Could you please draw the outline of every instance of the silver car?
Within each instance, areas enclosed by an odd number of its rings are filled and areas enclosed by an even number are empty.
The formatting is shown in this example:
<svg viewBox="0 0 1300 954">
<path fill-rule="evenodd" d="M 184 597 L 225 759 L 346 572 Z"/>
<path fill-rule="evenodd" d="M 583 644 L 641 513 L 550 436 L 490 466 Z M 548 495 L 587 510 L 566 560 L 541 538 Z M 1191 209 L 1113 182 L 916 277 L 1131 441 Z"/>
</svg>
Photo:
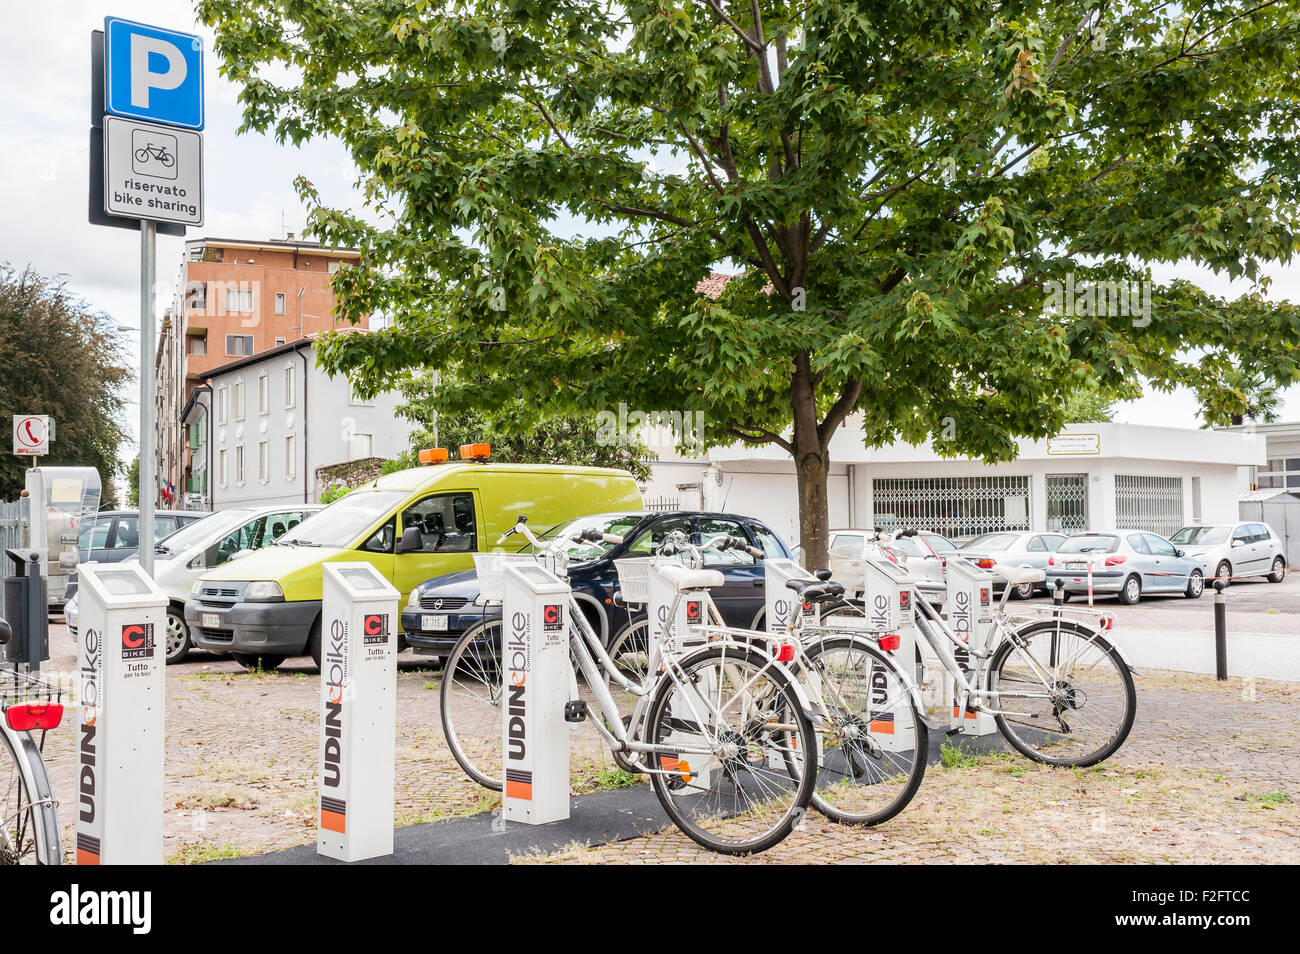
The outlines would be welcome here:
<svg viewBox="0 0 1300 954">
<path fill-rule="evenodd" d="M 1047 581 L 1050 590 L 1062 579 L 1066 595 L 1087 593 L 1090 583 L 1094 593 L 1115 594 L 1123 605 L 1137 604 L 1143 594 L 1166 593 L 1181 593 L 1188 598 L 1199 598 L 1204 590 L 1205 576 L 1203 565 L 1165 538 L 1151 532 L 1131 530 L 1079 532 L 1067 538 L 1048 560 Z"/>
<path fill-rule="evenodd" d="M 984 533 L 963 544 L 957 554 L 981 568 L 993 571 L 996 575 L 1000 568 L 1029 568 L 1046 570 L 1051 556 L 1067 538 L 1067 534 L 1060 532 L 1026 531 L 1015 530 Z M 1014 587 L 1012 597 L 1030 599 L 1041 584 L 1029 582 Z M 995 585 L 995 590 L 1001 590 L 1002 584 L 1000 580 Z"/>
<path fill-rule="evenodd" d="M 1223 579 L 1226 585 L 1235 577 L 1265 576 L 1270 582 L 1279 583 L 1285 578 L 1287 565 L 1284 544 L 1275 531 L 1263 523 L 1240 522 L 1233 524 L 1203 525 L 1185 526 L 1172 536 L 1171 541 L 1200 563 L 1211 579 Z"/>
<path fill-rule="evenodd" d="M 942 535 L 929 531 L 919 531 L 916 536 L 897 538 L 889 545 L 890 552 L 882 554 L 874 541 L 874 531 L 861 529 L 837 529 L 830 532 L 828 550 L 856 559 L 862 559 L 870 548 L 873 559 L 882 555 L 891 561 L 904 567 L 913 578 L 918 589 L 931 594 L 941 595 L 946 591 L 945 572 L 947 556 L 957 553 L 956 545 Z"/>
</svg>

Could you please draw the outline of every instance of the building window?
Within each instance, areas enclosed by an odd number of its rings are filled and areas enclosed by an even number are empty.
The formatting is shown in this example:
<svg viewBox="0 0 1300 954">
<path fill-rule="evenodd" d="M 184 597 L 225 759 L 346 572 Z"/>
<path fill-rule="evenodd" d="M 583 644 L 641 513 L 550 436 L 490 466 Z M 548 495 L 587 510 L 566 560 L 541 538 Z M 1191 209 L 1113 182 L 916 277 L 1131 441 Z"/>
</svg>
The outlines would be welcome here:
<svg viewBox="0 0 1300 954">
<path fill-rule="evenodd" d="M 189 255 L 190 261 L 216 262 L 219 263 L 223 261 L 224 255 L 224 250 L 219 247 L 209 247 L 200 245 L 190 249 Z"/>
<path fill-rule="evenodd" d="M 189 282 L 188 307 L 192 310 L 202 310 L 206 309 L 206 301 L 207 283 L 203 282 Z"/>
<path fill-rule="evenodd" d="M 244 408 L 243 381 L 240 379 L 235 381 L 232 386 L 232 408 L 234 420 L 244 420 Z"/>
<path fill-rule="evenodd" d="M 293 364 L 285 366 L 285 391 L 284 404 L 285 408 L 291 408 L 296 406 L 296 368 Z"/>
<path fill-rule="evenodd" d="M 275 315 L 286 315 L 286 295 L 283 293 L 275 293 Z"/>
<path fill-rule="evenodd" d="M 226 335 L 226 354 L 232 356 L 243 356 L 252 355 L 254 351 L 252 335 Z"/>
<path fill-rule="evenodd" d="M 245 475 L 244 464 L 244 444 L 237 444 L 235 448 L 235 481 L 237 486 L 243 486 Z"/>
<path fill-rule="evenodd" d="M 228 465 L 227 450 L 223 448 L 218 451 L 218 483 L 221 489 L 225 489 L 228 485 Z"/>
<path fill-rule="evenodd" d="M 1045 476 L 1045 484 L 1047 508 L 1047 530 L 1078 531 L 1087 529 L 1088 523 L 1087 507 L 1088 485 L 1087 474 L 1050 474 Z"/>
<path fill-rule="evenodd" d="M 269 442 L 264 440 L 258 443 L 258 480 L 264 483 L 269 481 L 270 464 L 269 453 Z"/>
<path fill-rule="evenodd" d="M 239 288 L 226 290 L 226 312 L 231 313 L 250 313 L 254 311 L 254 295 L 252 289 Z"/>
<path fill-rule="evenodd" d="M 264 415 L 269 413 L 269 380 L 267 372 L 262 372 L 258 378 L 258 413 Z"/>
<path fill-rule="evenodd" d="M 873 480 L 873 522 L 888 529 L 907 527 L 924 528 L 951 538 L 963 538 L 996 531 L 1029 529 L 1029 476 L 993 476 L 995 477 L 879 478 Z"/>
<path fill-rule="evenodd" d="M 275 337 L 275 346 L 281 346 L 286 343 L 286 339 L 283 337 Z"/>
<path fill-rule="evenodd" d="M 1176 477 L 1116 474 L 1115 479 L 1116 528 L 1126 530 L 1133 529 L 1150 530 L 1168 537 L 1184 525 L 1183 477 Z"/>
<path fill-rule="evenodd" d="M 353 434 L 349 440 L 349 460 L 367 459 L 373 456 L 373 437 L 369 434 Z"/>
<path fill-rule="evenodd" d="M 289 435 L 284 438 L 284 472 L 287 479 L 293 479 L 296 475 L 296 460 L 295 447 L 296 443 L 294 435 Z"/>
<path fill-rule="evenodd" d="M 224 386 L 217 388 L 217 422 L 220 426 L 226 424 L 228 420 L 228 389 Z"/>
<path fill-rule="evenodd" d="M 202 335 L 193 335 L 188 337 L 189 345 L 189 354 L 194 355 L 207 355 L 207 338 L 206 333 Z"/>
</svg>

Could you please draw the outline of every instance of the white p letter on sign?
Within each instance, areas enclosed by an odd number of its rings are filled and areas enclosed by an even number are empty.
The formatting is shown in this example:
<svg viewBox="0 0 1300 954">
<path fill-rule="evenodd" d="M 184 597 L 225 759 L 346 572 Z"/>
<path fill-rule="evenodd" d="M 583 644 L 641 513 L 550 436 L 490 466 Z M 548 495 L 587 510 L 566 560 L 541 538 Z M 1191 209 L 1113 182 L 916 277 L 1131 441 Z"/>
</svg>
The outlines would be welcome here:
<svg viewBox="0 0 1300 954">
<path fill-rule="evenodd" d="M 130 36 L 131 52 L 130 74 L 131 78 L 130 99 L 132 107 L 148 109 L 150 89 L 171 90 L 178 88 L 184 81 L 188 70 L 184 55 L 175 44 L 162 39 L 137 33 Z M 149 64 L 151 54 L 159 54 L 167 59 L 167 71 L 162 73 L 151 72 Z"/>
</svg>

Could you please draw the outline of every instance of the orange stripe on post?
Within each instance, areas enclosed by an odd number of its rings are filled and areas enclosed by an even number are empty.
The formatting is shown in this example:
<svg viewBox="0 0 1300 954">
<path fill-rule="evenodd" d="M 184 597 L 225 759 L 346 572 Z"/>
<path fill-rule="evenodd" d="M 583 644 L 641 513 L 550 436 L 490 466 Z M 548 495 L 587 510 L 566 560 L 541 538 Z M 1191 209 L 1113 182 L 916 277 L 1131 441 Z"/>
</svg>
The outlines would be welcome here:
<svg viewBox="0 0 1300 954">
<path fill-rule="evenodd" d="M 100 864 L 100 855 L 81 849 L 77 849 L 76 854 L 76 865 L 97 866 Z"/>
<path fill-rule="evenodd" d="M 507 797 L 531 801 L 531 784 L 522 782 L 511 781 L 507 781 L 505 785 L 505 793 Z"/>
<path fill-rule="evenodd" d="M 336 832 L 341 834 L 346 832 L 346 819 L 345 815 L 339 813 L 322 810 L 320 816 L 320 827 L 324 829 Z"/>
<path fill-rule="evenodd" d="M 872 721 L 869 726 L 870 731 L 874 733 L 887 734 L 894 735 L 894 723 L 891 721 Z"/>
</svg>

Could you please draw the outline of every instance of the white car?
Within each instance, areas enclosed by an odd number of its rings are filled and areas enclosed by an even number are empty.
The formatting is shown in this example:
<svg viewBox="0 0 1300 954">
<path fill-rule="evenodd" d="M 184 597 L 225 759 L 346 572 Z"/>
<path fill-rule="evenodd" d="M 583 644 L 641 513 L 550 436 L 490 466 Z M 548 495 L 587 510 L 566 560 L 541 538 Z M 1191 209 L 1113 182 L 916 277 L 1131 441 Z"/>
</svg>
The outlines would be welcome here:
<svg viewBox="0 0 1300 954">
<path fill-rule="evenodd" d="M 1240 522 L 1233 524 L 1199 525 L 1184 526 L 1169 539 L 1190 557 L 1196 558 L 1206 570 L 1207 579 L 1223 579 L 1227 586 L 1233 578 L 1264 576 L 1271 582 L 1280 583 L 1286 576 L 1287 562 L 1284 543 L 1273 529 L 1264 523 Z"/>
<path fill-rule="evenodd" d="M 946 590 L 944 573 L 948 556 L 957 552 L 957 546 L 941 534 L 920 530 L 915 536 L 896 538 L 884 555 L 892 561 L 904 567 L 916 582 L 918 589 L 931 594 L 943 594 Z M 837 529 L 830 532 L 828 550 L 855 559 L 862 559 L 870 546 L 874 552 L 880 550 L 874 540 L 874 531 L 861 529 Z"/>
<path fill-rule="evenodd" d="M 164 538 L 156 544 L 153 577 L 168 598 L 166 629 L 166 663 L 171 664 L 183 660 L 191 650 L 190 632 L 184 616 L 184 606 L 194 582 L 208 570 L 264 546 L 296 526 L 307 516 L 321 509 L 319 504 L 295 505 L 227 510 L 209 515 Z M 65 620 L 71 635 L 76 636 L 79 613 L 78 597 L 74 597 L 65 608 Z"/>
</svg>

